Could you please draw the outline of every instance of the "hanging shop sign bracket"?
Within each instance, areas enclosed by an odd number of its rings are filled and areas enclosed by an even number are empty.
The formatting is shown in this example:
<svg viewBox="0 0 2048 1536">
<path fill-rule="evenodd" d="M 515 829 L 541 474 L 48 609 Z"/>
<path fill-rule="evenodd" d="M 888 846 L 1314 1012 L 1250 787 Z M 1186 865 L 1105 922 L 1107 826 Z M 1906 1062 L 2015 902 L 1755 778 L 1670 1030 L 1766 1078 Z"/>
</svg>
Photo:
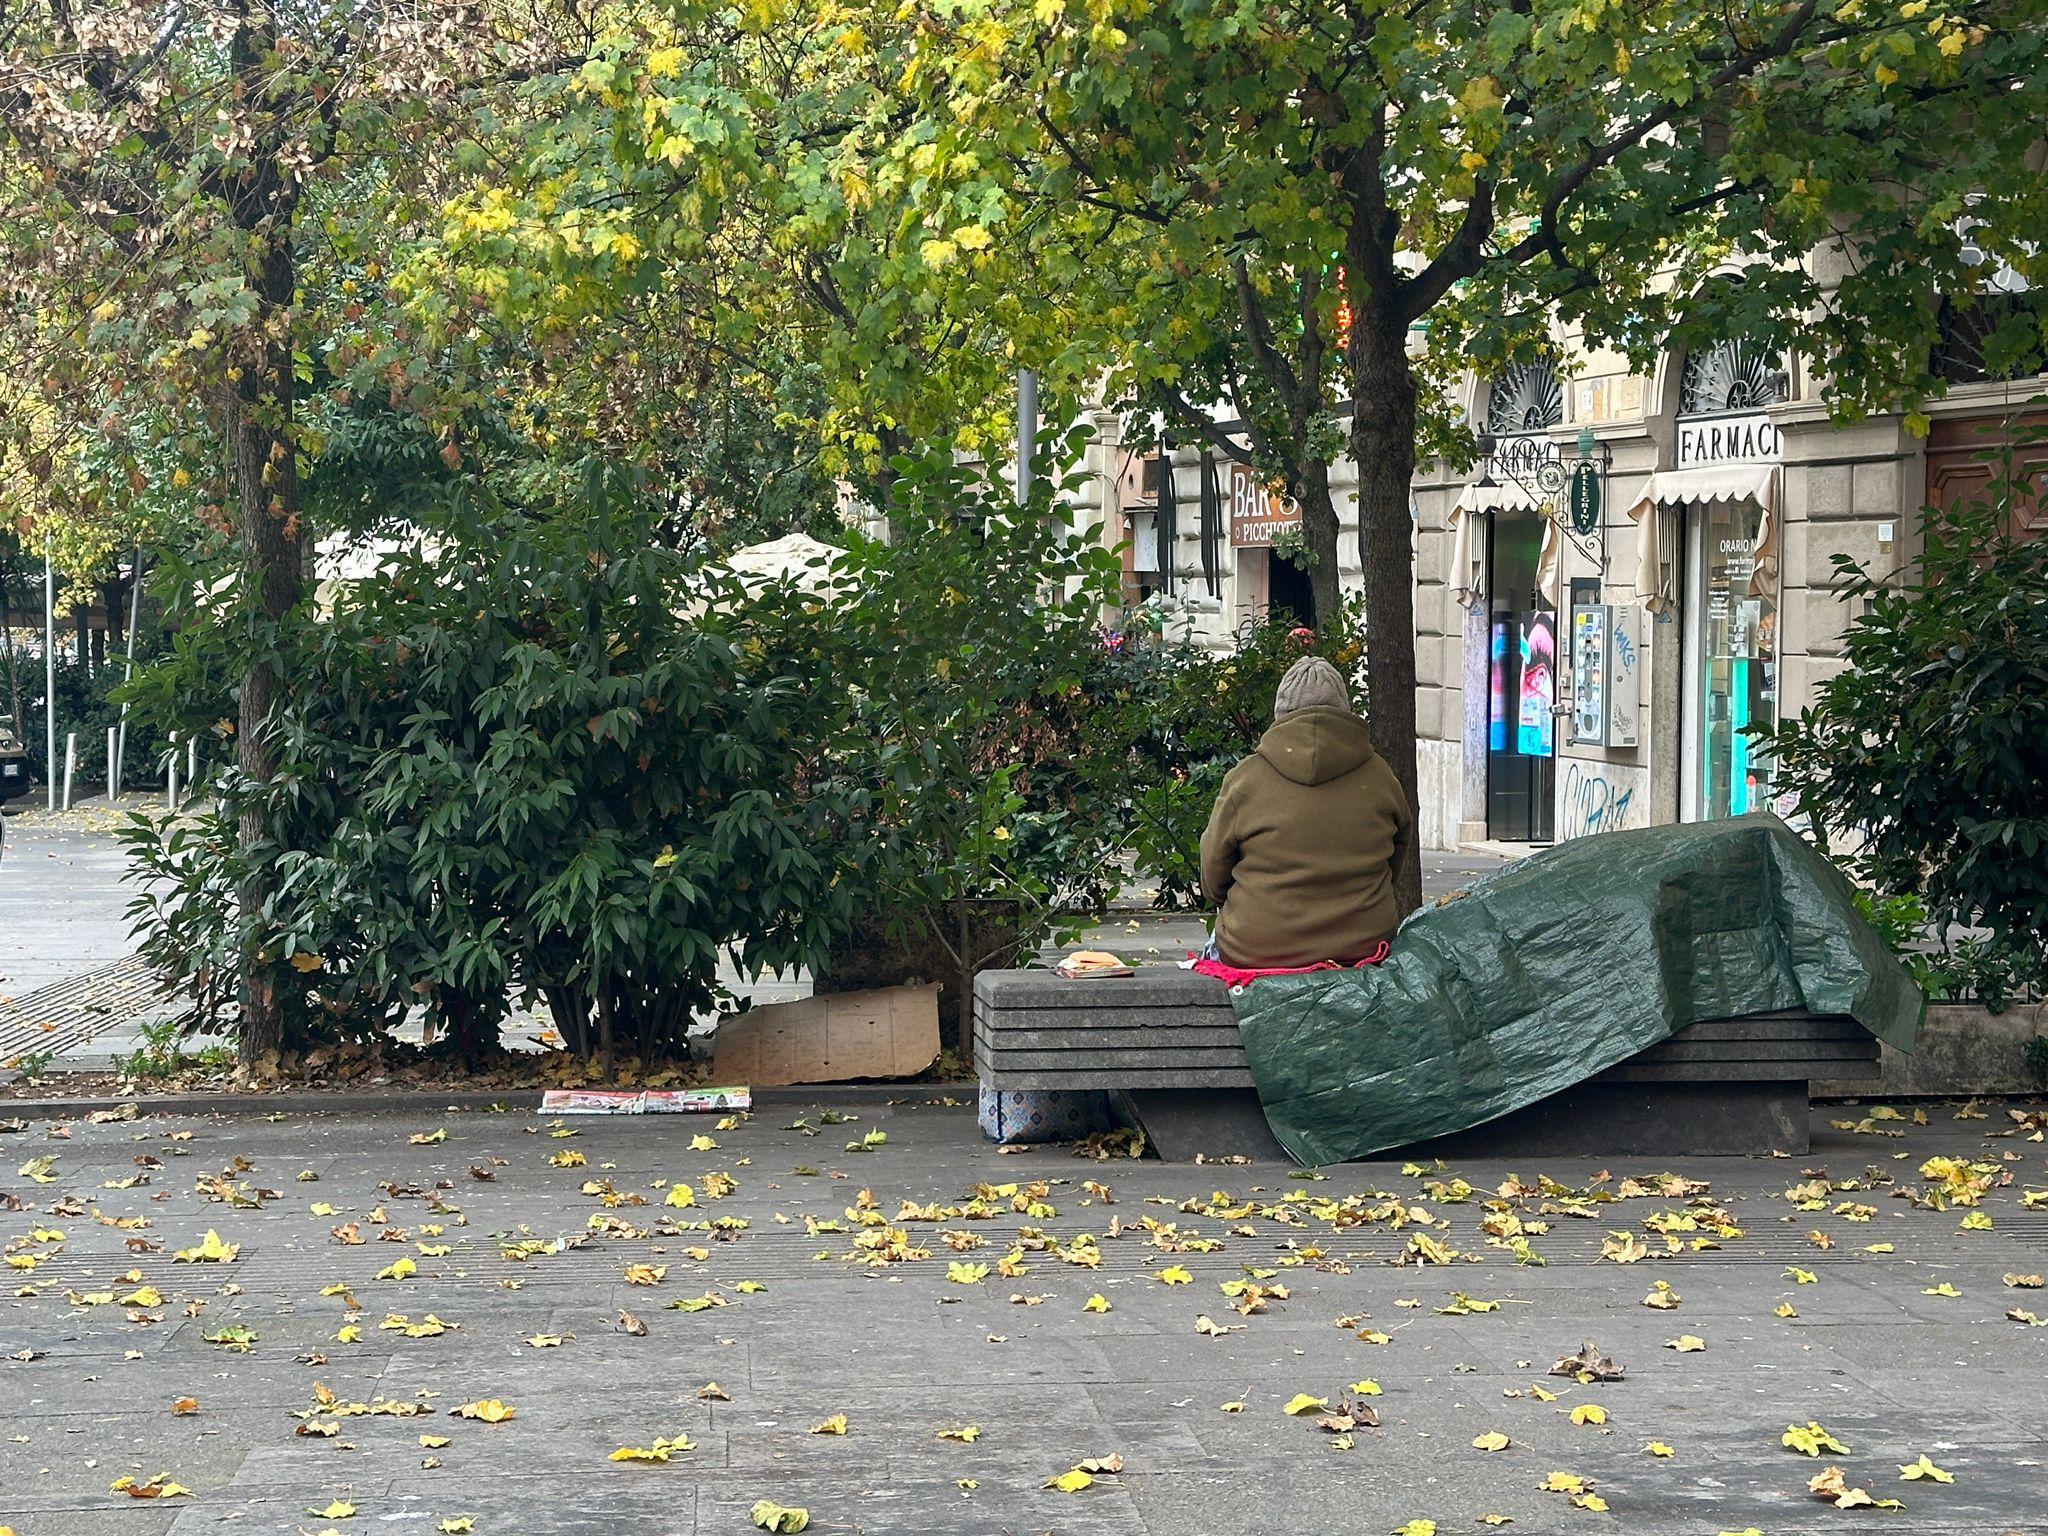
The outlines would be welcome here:
<svg viewBox="0 0 2048 1536">
<path fill-rule="evenodd" d="M 1482 474 L 1475 485 L 1482 490 L 1499 488 L 1504 480 L 1517 486 L 1605 576 L 1608 569 L 1604 512 L 1613 456 L 1611 446 L 1599 441 L 1590 427 L 1578 432 L 1575 457 L 1566 459 L 1549 438 L 1534 434 L 1500 437 L 1482 431 L 1477 440 Z"/>
</svg>

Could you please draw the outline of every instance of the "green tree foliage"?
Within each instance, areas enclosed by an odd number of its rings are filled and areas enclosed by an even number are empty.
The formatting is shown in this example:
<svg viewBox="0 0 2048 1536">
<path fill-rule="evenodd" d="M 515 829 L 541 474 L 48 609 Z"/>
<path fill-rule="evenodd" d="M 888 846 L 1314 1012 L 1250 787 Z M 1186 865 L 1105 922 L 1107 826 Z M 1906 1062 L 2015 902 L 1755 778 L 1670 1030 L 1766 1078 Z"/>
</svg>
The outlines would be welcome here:
<svg viewBox="0 0 2048 1536">
<path fill-rule="evenodd" d="M 914 128 L 904 93 L 926 17 L 877 7 L 641 3 L 613 8 L 587 62 L 537 81 L 524 104 L 507 164 L 450 203 L 445 246 L 423 255 L 413 275 L 418 308 L 435 336 L 478 325 L 478 301 L 496 326 L 533 333 L 551 368 L 567 363 L 602 386 L 626 353 L 623 391 L 688 393 L 709 383 L 766 401 L 813 433 L 828 471 L 864 482 L 890 478 L 894 457 L 944 439 L 977 456 L 1000 457 L 1009 438 L 1009 382 L 1021 362 L 1046 368 L 1048 392 L 1067 391 L 1090 365 L 1070 310 L 1021 285 L 1026 270 L 1004 258 L 993 231 L 1001 195 L 941 226 L 928 225 L 917 205 L 941 152 Z M 612 420 L 633 420 L 639 399 L 621 399 Z"/>
<path fill-rule="evenodd" d="M 329 195 L 342 168 L 375 158 L 427 123 L 455 80 L 472 78 L 499 38 L 466 11 L 356 0 L 287 5 L 261 0 L 170 5 L 121 0 L 85 7 L 40 0 L 0 12 L 0 256 L 5 258 L 7 387 L 34 408 L 7 413 L 16 460 L 38 484 L 49 482 L 94 434 L 119 455 L 139 422 L 149 442 L 169 440 L 208 459 L 179 469 L 205 493 L 199 513 L 235 536 L 242 558 L 236 589 L 244 616 L 236 705 L 241 772 L 262 784 L 277 772 L 271 736 L 294 691 L 276 658 L 299 594 L 307 533 L 301 518 L 303 404 L 327 312 L 303 287 L 307 249 L 348 225 L 383 222 L 358 183 L 345 198 Z M 261 1053 L 278 1044 L 277 975 L 253 951 L 244 955 L 240 982 L 249 1049 Z M 270 864 L 247 860 L 242 904 L 260 910 L 274 894 Z M 270 840 L 270 830 L 252 821 L 241 833 L 251 849 Z M 129 489 L 156 469 L 139 450 Z"/>
<path fill-rule="evenodd" d="M 1960 929 L 1988 929 L 1993 949 L 2011 961 L 2002 970 L 2018 981 L 2048 982 L 2048 542 L 2016 538 L 2007 517 L 2014 485 L 2004 481 L 2004 505 L 1992 502 L 1925 516 L 1925 552 L 1913 579 L 1903 585 L 1837 556 L 1843 600 L 1864 609 L 1844 638 L 1845 669 L 1819 684 L 1813 705 L 1768 738 L 1777 776 L 1823 839 L 1835 840 L 1852 872 L 1886 897 L 1916 897 L 1945 939 Z"/>
<path fill-rule="evenodd" d="M 1169 404 L 1182 430 L 1220 397 L 1252 418 L 1267 464 L 1299 487 L 1327 460 L 1328 414 L 1348 400 L 1347 449 L 1356 463 L 1373 728 L 1411 796 L 1416 788 L 1410 477 L 1446 416 L 1441 381 L 1529 347 L 1555 319 L 1625 343 L 1644 361 L 1671 339 L 1714 333 L 1797 339 L 1845 411 L 1927 387 L 1933 288 L 1969 289 L 1957 221 L 1973 206 L 1997 255 L 2036 271 L 2044 192 L 2031 160 L 2048 95 L 2040 0 L 1786 0 L 1735 8 L 1703 1 L 1522 0 L 1477 6 L 1442 1 L 1238 8 L 1175 0 L 1127 13 L 1093 0 L 976 0 L 921 19 L 919 137 L 937 150 L 925 187 L 926 222 L 1007 226 L 1061 210 L 1038 244 L 1117 256 L 1111 326 L 1126 337 L 1116 377 L 1141 405 Z M 1319 616 L 1336 611 L 1335 514 L 1303 496 Z M 1744 284 L 1701 284 L 1729 263 L 1751 273 Z"/>
</svg>

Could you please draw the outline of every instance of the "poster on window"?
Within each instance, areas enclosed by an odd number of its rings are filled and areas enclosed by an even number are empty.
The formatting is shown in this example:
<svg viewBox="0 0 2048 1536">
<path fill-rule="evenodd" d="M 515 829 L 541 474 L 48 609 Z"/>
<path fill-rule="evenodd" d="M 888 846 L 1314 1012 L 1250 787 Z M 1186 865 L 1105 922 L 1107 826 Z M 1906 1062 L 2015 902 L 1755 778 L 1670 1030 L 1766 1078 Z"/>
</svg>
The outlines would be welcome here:
<svg viewBox="0 0 2048 1536">
<path fill-rule="evenodd" d="M 1605 739 L 1607 703 L 1607 648 L 1609 608 L 1605 605 L 1593 604 L 1573 608 L 1571 650 L 1573 707 L 1571 740 L 1575 743 L 1599 744 Z"/>
<path fill-rule="evenodd" d="M 1554 750 L 1556 686 L 1556 642 L 1554 614 L 1539 610 L 1524 614 L 1521 637 L 1521 669 L 1516 750 L 1524 756 L 1550 756 Z"/>
</svg>

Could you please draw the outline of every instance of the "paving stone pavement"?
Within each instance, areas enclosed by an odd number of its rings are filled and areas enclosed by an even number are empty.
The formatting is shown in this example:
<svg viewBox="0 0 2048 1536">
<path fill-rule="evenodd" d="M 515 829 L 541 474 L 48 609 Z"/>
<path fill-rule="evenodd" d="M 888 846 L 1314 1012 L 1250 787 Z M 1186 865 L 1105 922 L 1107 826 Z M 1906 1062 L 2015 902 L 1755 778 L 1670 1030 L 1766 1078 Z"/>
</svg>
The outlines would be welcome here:
<svg viewBox="0 0 2048 1536">
<path fill-rule="evenodd" d="M 438 1531 L 466 1516 L 479 1536 L 746 1532 L 756 1499 L 808 1508 L 813 1531 L 866 1533 L 1389 1532 L 1418 1519 L 1462 1536 L 1496 1513 L 1522 1532 L 2039 1534 L 2048 1523 L 2048 1331 L 2007 1320 L 2015 1305 L 2048 1315 L 2048 1292 L 2011 1288 L 2002 1277 L 2048 1271 L 2045 1147 L 2006 1118 L 1861 1119 L 1863 1110 L 1817 1110 L 1815 1152 L 1797 1160 L 1693 1159 L 1666 1168 L 1575 1160 L 1414 1170 L 1386 1161 L 1301 1177 L 1285 1167 L 1087 1161 L 1060 1147 L 1002 1156 L 979 1140 L 967 1105 L 878 1098 L 832 1126 L 817 1107 L 773 1106 L 726 1130 L 701 1117 L 551 1120 L 528 1113 L 316 1113 L 28 1127 L 0 1138 L 5 1293 L 0 1302 L 0 1524 L 24 1535 Z M 1927 1209 L 1922 1163 L 1940 1155 L 1976 1162 L 1998 1181 L 1978 1206 L 1992 1228 L 1963 1230 L 1964 1208 Z M 1369 1378 L 1381 1425 L 1339 1439 L 1282 1407 L 1298 1391 L 1335 1400 Z M 1627 1368 L 1624 1380 L 1588 1386 L 1544 1372 L 1588 1339 Z M 1806 1488 L 1827 1465 L 1902 1511 L 1833 1508 Z M 1813 1461 L 1779 1445 L 1787 1424 L 1822 1422 L 1852 1453 Z M 1521 1220 L 1544 1267 L 1518 1265 L 1481 1227 Z M 693 1444 L 664 1463 L 613 1462 L 610 1453 L 683 1433 Z M 1044 1486 L 1085 1457 L 1123 1459 L 1076 1494 Z M 1289 1293 L 1241 1316 L 1218 1286 L 1245 1279 Z M 1605 1514 L 1538 1488 L 1552 1471 L 1587 1478 Z M 164 1473 L 192 1493 L 137 1501 L 108 1485 Z M 1629 1180 L 1662 1172 L 1710 1183 L 1610 1201 Z M 1457 1251 L 1450 1265 L 1395 1265 L 1419 1234 Z M 180 1262 L 211 1228 L 239 1250 L 231 1262 Z M 487 1398 L 517 1410 L 506 1423 L 471 1422 L 448 1411 Z M 929 1257 L 850 1262 L 858 1242 L 907 1245 Z M 1648 1254 L 1627 1264 L 1600 1257 L 1612 1234 L 1633 1233 Z M 1955 1481 L 1901 1481 L 1898 1469 L 1925 1453 Z M 323 1405 L 417 1405 L 417 1415 L 318 1413 Z M 1796 1210 L 1785 1191 L 1824 1176 L 1818 1210 Z M 393 1313 L 450 1330 L 417 1338 L 380 1326 Z M 1659 1280 L 1682 1298 L 1674 1311 L 1643 1305 Z M 237 1325 L 255 1332 L 244 1351 L 207 1339 Z M 948 1278 L 950 1263 L 991 1266 L 972 1284 Z M 656 1285 L 629 1283 L 631 1264 L 663 1267 Z M 666 1205 L 670 1181 L 688 1182 L 695 1205 Z M 1603 1427 L 1570 1419 L 1586 1403 L 1606 1409 Z M 1504 1451 L 1472 1448 L 1487 1430 L 1510 1437 Z M 843 1437 L 810 1432 L 842 1413 Z"/>
</svg>

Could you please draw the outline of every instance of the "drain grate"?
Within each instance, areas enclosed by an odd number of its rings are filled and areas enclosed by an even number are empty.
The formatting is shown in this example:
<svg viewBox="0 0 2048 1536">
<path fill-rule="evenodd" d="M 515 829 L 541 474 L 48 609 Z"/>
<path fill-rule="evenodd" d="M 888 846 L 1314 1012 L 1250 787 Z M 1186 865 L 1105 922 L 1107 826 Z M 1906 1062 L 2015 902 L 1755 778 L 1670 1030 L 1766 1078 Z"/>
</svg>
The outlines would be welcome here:
<svg viewBox="0 0 2048 1536">
<path fill-rule="evenodd" d="M 0 1007 L 0 1065 L 10 1069 L 26 1056 L 58 1055 L 145 1014 L 156 1012 L 164 999 L 145 961 L 135 955 L 85 974 L 38 989 Z"/>
</svg>

